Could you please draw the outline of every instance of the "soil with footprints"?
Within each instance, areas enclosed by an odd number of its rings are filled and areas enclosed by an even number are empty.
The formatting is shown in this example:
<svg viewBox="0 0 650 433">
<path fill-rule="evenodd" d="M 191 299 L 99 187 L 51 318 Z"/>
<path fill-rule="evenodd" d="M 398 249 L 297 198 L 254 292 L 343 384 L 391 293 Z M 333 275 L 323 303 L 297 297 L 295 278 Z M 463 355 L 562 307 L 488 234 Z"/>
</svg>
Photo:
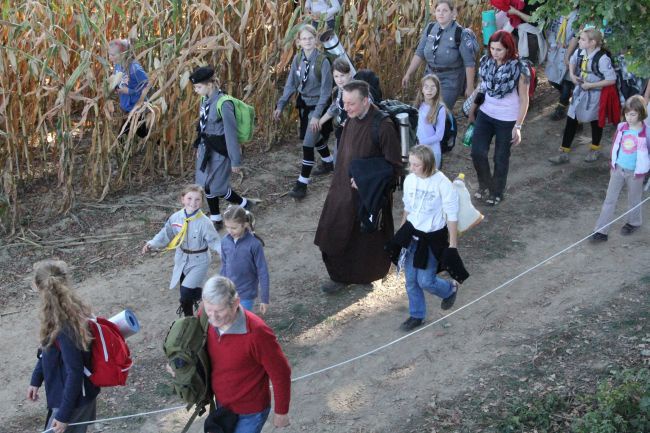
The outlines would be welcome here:
<svg viewBox="0 0 650 433">
<path fill-rule="evenodd" d="M 581 161 L 588 150 L 589 130 L 577 137 L 571 164 L 553 167 L 545 160 L 557 152 L 564 123 L 548 120 L 556 100 L 556 92 L 543 82 L 538 89 L 525 125 L 522 145 L 513 148 L 506 197 L 497 207 L 477 206 L 486 215 L 483 223 L 460 238 L 459 249 L 471 276 L 460 288 L 453 315 L 374 354 L 327 371 L 295 381 L 292 386 L 291 423 L 285 432 L 403 432 L 435 431 L 438 427 L 430 418 L 437 401 L 455 402 L 484 391 L 479 380 L 492 375 L 497 367 L 507 376 L 525 356 L 531 341 L 568 324 L 584 311 L 606 312 L 633 287 L 650 285 L 648 226 L 625 238 L 618 231 L 625 221 L 615 223 L 608 242 L 594 245 L 585 241 L 466 308 L 462 307 L 591 233 L 605 195 L 609 172 L 606 159 L 591 164 Z M 158 231 L 167 217 L 178 207 L 177 193 L 188 178 L 166 179 L 111 196 L 100 204 L 78 197 L 79 204 L 68 215 L 58 216 L 53 208 L 57 198 L 49 192 L 47 179 L 27 187 L 24 228 L 18 236 L 0 242 L 1 295 L 0 300 L 1 350 L 0 429 L 8 433 L 41 432 L 46 411 L 44 402 L 30 403 L 24 398 L 38 347 L 38 296 L 29 289 L 29 274 L 33 261 L 54 256 L 72 264 L 76 288 L 100 316 L 110 316 L 128 307 L 136 312 L 143 330 L 128 340 L 135 363 L 126 386 L 102 390 L 98 402 L 98 419 L 182 405 L 171 391 L 161 344 L 178 308 L 178 290 L 167 290 L 173 263 L 171 254 L 140 255 L 141 245 Z M 336 295 L 322 295 L 318 286 L 328 277 L 313 238 L 331 176 L 316 178 L 310 186 L 307 198 L 298 203 L 286 195 L 299 171 L 299 144 L 293 139 L 292 144 L 246 155 L 244 177 L 234 179 L 238 190 L 263 200 L 256 209 L 258 234 L 263 238 L 272 281 L 270 310 L 264 318 L 275 331 L 289 359 L 296 378 L 372 350 L 404 335 L 399 326 L 408 316 L 403 274 L 398 276 L 393 268 L 386 278 L 370 286 L 353 286 Z M 157 415 L 97 424 L 93 431 L 179 432 L 190 414 L 181 410 Z M 469 189 L 474 190 L 477 182 L 469 153 L 459 137 L 456 149 L 445 157 L 443 171 L 452 179 L 460 172 L 466 173 Z M 428 296 L 427 325 L 444 316 L 439 299 Z M 401 217 L 401 192 L 395 193 L 395 220 Z M 613 128 L 605 129 L 605 154 L 609 149 Z M 202 420 L 196 421 L 190 432 L 202 432 Z M 210 273 L 217 273 L 220 263 L 216 255 Z M 570 364 L 570 368 L 583 369 L 591 366 Z M 626 210 L 624 197 L 617 214 Z M 277 430 L 268 422 L 264 432 Z M 638 313 L 647 318 L 647 308 Z"/>
</svg>

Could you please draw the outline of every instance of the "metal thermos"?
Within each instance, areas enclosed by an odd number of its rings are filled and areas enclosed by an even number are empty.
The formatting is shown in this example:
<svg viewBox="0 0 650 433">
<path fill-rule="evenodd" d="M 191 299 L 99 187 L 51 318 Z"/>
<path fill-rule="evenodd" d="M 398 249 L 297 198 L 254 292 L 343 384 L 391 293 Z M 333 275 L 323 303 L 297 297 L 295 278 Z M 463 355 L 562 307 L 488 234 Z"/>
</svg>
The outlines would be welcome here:
<svg viewBox="0 0 650 433">
<path fill-rule="evenodd" d="M 410 146 L 410 124 L 409 117 L 408 113 L 399 113 L 394 116 L 398 120 L 400 132 L 401 152 L 403 162 L 408 163 L 408 158 Z"/>
</svg>

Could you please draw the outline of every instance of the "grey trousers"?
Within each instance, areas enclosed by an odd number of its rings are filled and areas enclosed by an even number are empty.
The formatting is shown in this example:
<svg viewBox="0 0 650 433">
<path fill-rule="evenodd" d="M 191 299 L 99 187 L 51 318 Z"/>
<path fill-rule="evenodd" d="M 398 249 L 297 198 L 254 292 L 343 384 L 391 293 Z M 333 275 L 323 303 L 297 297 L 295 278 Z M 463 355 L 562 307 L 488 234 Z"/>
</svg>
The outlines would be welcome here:
<svg viewBox="0 0 650 433">
<path fill-rule="evenodd" d="M 628 195 L 628 210 L 639 204 L 642 200 L 643 176 L 636 177 L 633 171 L 624 169 L 617 166 L 611 173 L 610 179 L 604 203 L 599 217 L 594 230 L 607 235 L 611 226 L 603 227 L 612 221 L 619 195 L 623 187 L 626 186 Z M 627 215 L 627 221 L 630 225 L 639 226 L 642 224 L 642 207 L 640 206 Z"/>
<path fill-rule="evenodd" d="M 69 424 L 77 423 L 78 422 L 91 421 L 96 419 L 96 398 L 93 401 L 83 406 L 74 409 Z M 65 433 L 86 433 L 87 429 L 91 424 L 83 424 L 85 425 L 69 426 L 65 431 Z M 58 409 L 54 408 L 46 426 L 46 430 L 51 428 L 51 425 L 54 419 L 56 419 Z"/>
</svg>

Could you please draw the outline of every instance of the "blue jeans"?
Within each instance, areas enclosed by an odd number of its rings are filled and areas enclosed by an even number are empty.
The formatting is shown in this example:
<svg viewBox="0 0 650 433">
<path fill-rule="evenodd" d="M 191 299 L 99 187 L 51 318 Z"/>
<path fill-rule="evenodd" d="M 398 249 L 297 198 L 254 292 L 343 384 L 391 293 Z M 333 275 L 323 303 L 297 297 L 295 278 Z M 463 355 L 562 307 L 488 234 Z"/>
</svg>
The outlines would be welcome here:
<svg viewBox="0 0 650 433">
<path fill-rule="evenodd" d="M 436 259 L 430 250 L 428 252 L 428 257 L 426 269 L 418 269 L 413 266 L 413 260 L 417 245 L 416 241 L 412 241 L 408 249 L 405 262 L 406 289 L 409 302 L 409 312 L 411 317 L 423 320 L 426 316 L 426 302 L 424 294 L 425 290 L 430 293 L 444 299 L 452 295 L 453 291 L 453 286 L 450 281 L 438 277 L 436 273 L 438 265 Z"/>
<path fill-rule="evenodd" d="M 238 415 L 238 421 L 234 433 L 260 433 L 269 415 L 270 408 L 269 408 L 261 412 L 250 414 L 243 414 Z"/>
<path fill-rule="evenodd" d="M 472 141 L 471 155 L 478 179 L 480 192 L 488 188 L 491 195 L 502 197 L 506 186 L 508 172 L 511 147 L 512 131 L 516 121 L 501 121 L 488 116 L 479 109 L 475 123 Z M 493 137 L 495 137 L 494 165 L 494 170 L 493 174 L 491 173 L 488 156 L 490 145 Z"/>
<path fill-rule="evenodd" d="M 252 312 L 253 310 L 255 299 L 240 299 L 240 305 L 245 309 Z"/>
</svg>

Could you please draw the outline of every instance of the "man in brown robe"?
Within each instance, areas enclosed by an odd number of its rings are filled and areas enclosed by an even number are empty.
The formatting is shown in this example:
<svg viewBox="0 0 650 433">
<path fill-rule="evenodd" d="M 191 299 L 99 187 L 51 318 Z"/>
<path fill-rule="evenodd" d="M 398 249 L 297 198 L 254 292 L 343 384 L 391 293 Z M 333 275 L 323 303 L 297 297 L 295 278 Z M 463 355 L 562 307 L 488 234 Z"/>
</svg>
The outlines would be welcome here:
<svg viewBox="0 0 650 433">
<path fill-rule="evenodd" d="M 369 87 L 366 82 L 354 80 L 343 87 L 343 101 L 348 117 L 339 142 L 337 159 L 332 182 L 321 215 L 315 237 L 315 244 L 320 248 L 330 279 L 321 286 L 321 290 L 326 293 L 333 293 L 343 288 L 348 284 L 367 284 L 382 278 L 389 272 L 390 260 L 383 246 L 394 235 L 394 227 L 392 215 L 392 200 L 388 200 L 386 207 L 383 211 L 383 222 L 377 231 L 370 233 L 362 232 L 357 210 L 358 204 L 356 185 L 349 175 L 349 167 L 353 160 L 383 156 L 394 167 L 396 177 L 401 171 L 401 150 L 399 136 L 390 118 L 383 118 L 379 125 L 378 143 L 373 142 L 373 119 L 378 113 L 378 108 L 369 101 Z"/>
</svg>

